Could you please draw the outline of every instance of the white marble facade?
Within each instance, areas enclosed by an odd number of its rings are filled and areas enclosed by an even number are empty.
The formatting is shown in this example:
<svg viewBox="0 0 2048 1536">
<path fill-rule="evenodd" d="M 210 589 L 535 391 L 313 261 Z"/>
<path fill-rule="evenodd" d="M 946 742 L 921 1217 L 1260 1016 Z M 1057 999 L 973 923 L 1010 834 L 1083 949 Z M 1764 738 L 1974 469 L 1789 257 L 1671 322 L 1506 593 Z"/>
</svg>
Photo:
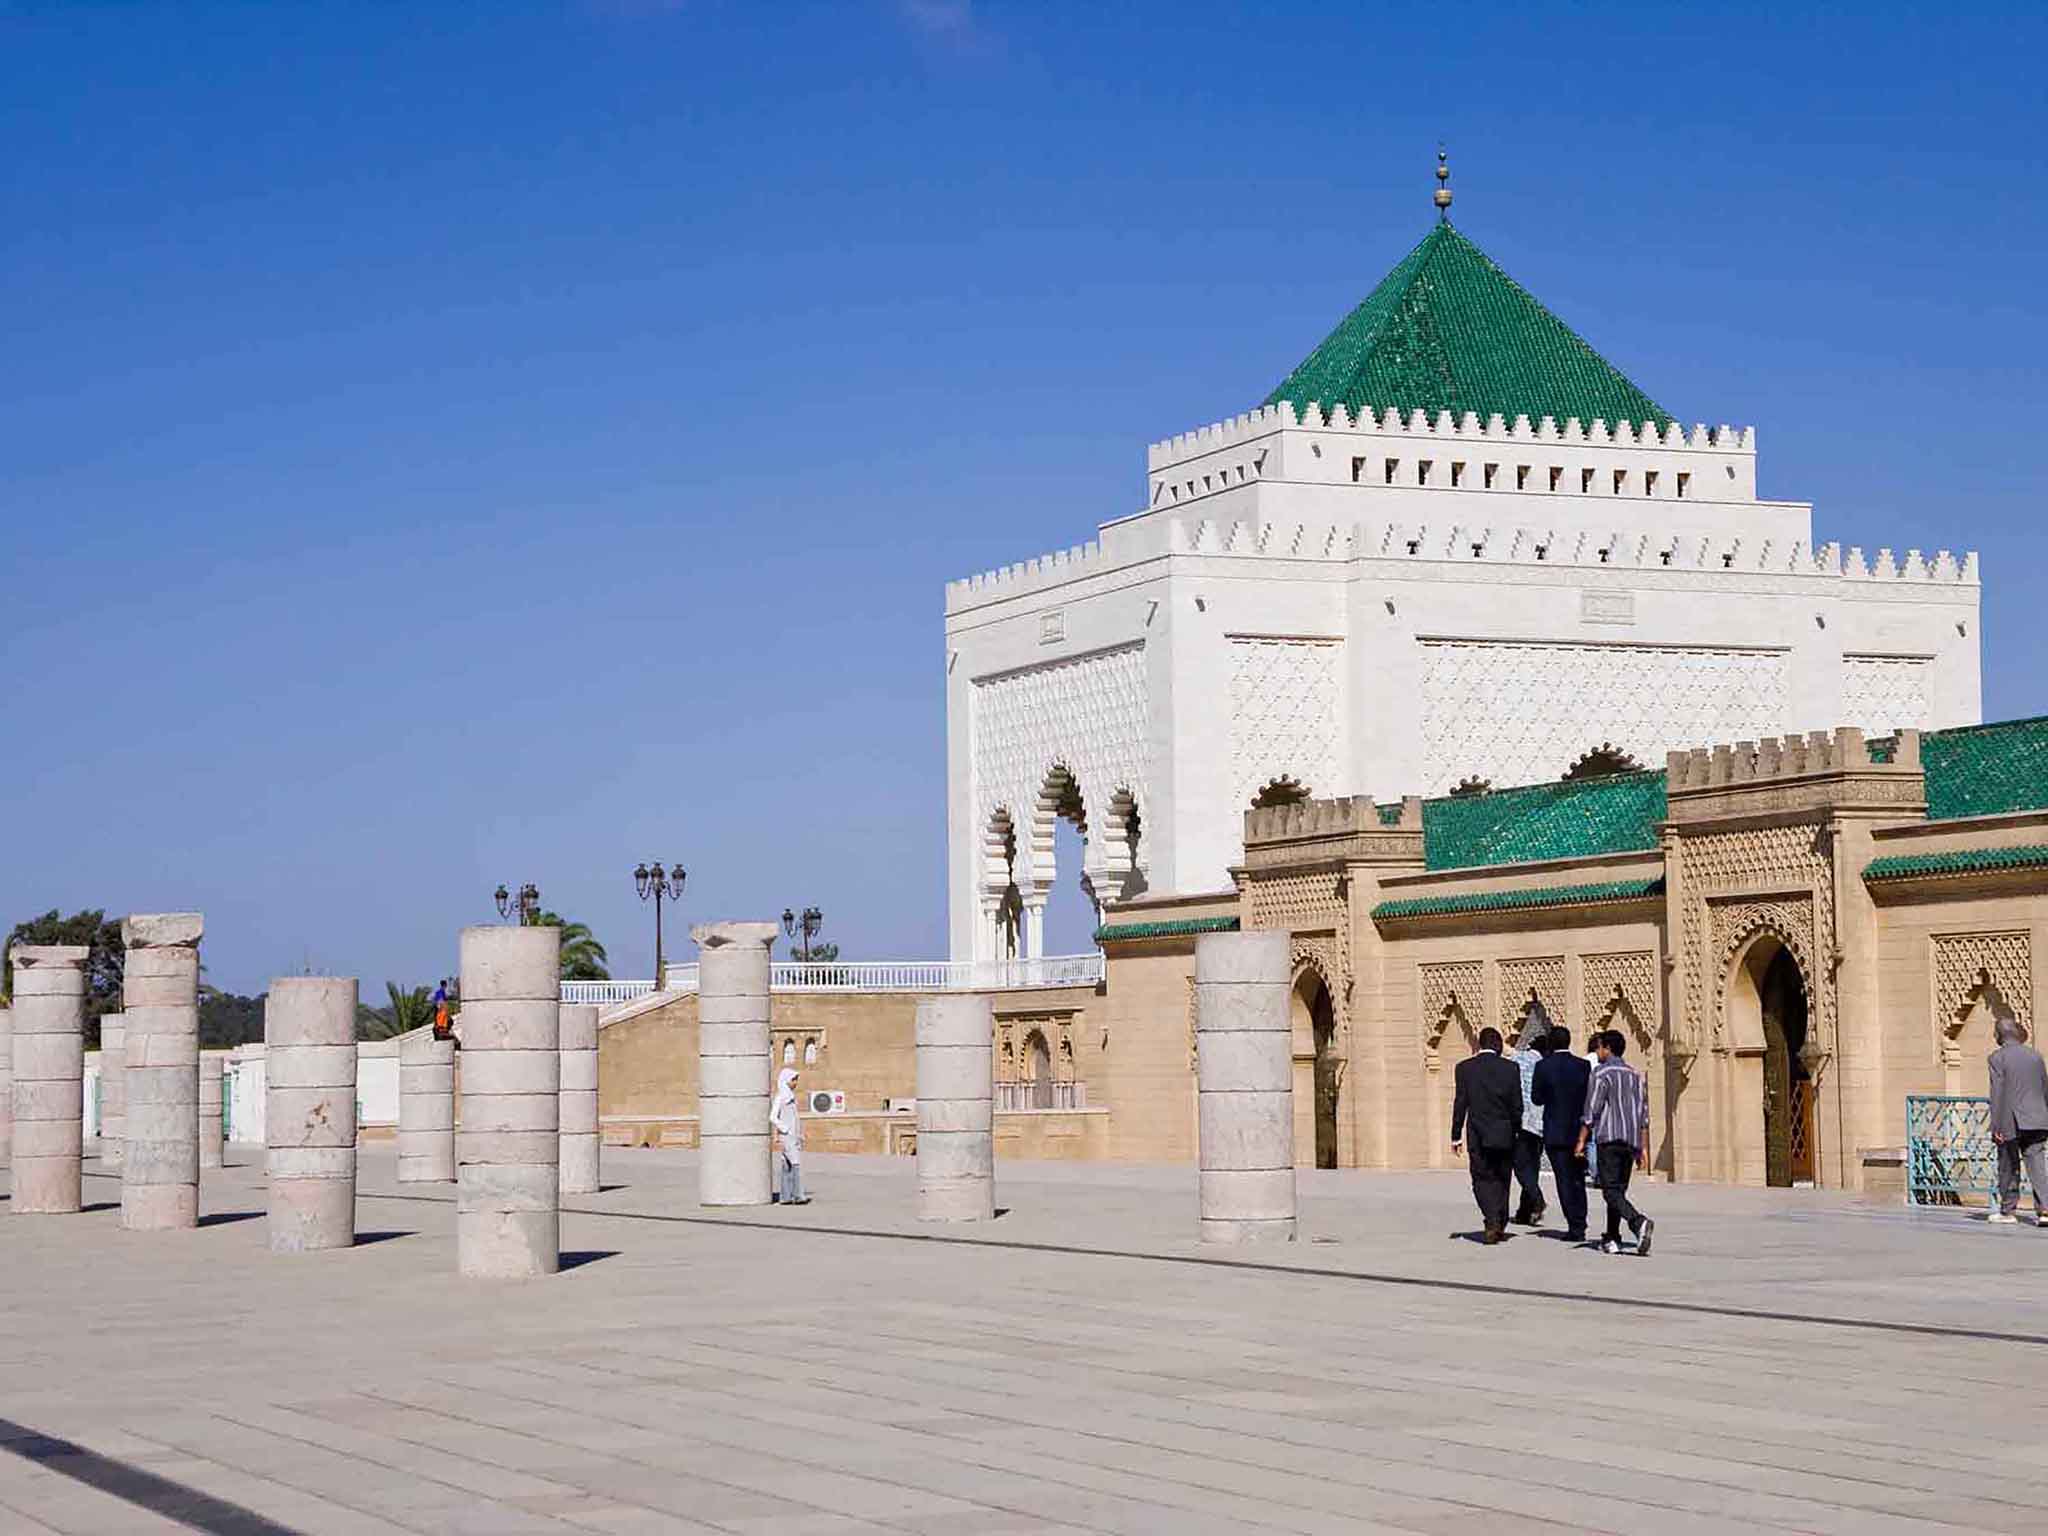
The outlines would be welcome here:
<svg viewBox="0 0 2048 1536">
<path fill-rule="evenodd" d="M 1853 724 L 1870 731 L 1976 723 L 1980 717 L 1977 560 L 1814 544 L 1810 504 L 1758 499 L 1754 432 L 1423 418 L 1323 416 L 1281 404 L 1151 447 L 1145 510 L 1101 525 L 1099 541 L 947 587 L 950 943 L 957 959 L 1039 951 L 1042 904 L 1054 881 L 1080 877 L 1103 904 L 1137 892 L 1225 889 L 1251 798 L 1279 779 L 1315 795 L 1438 795 L 1470 776 L 1501 786 L 1555 779 L 1586 751 L 1608 743 L 1653 766 L 1672 748 Z M 1085 831 L 1083 871 L 1052 868 L 1054 823 L 1063 814 Z"/>
</svg>

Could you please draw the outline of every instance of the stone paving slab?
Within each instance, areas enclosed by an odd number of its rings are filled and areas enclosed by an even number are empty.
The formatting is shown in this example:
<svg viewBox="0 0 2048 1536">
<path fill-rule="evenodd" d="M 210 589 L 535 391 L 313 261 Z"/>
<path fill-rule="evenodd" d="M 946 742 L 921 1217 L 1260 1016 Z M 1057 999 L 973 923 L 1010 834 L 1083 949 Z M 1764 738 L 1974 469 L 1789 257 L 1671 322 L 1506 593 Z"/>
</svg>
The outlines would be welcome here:
<svg viewBox="0 0 2048 1536">
<path fill-rule="evenodd" d="M 1193 1168 L 1002 1163 L 995 1223 L 937 1229 L 917 1223 L 911 1160 L 812 1155 L 808 1208 L 700 1211 L 692 1153 L 605 1149 L 606 1190 L 566 1203 L 562 1275 L 510 1284 L 456 1277 L 452 1186 L 398 1185 L 389 1149 L 363 1151 L 356 1249 L 277 1256 L 266 1251 L 260 1148 L 231 1147 L 192 1232 L 124 1233 L 107 1201 L 119 1185 L 89 1162 L 86 1214 L 0 1220 L 0 1421 L 0 1531 L 59 1532 L 780 1533 L 1301 1533 L 1818 1532 L 1899 1536 L 2048 1530 L 2048 1232 L 1823 1193 L 1648 1185 L 1638 1201 L 1661 1221 L 1655 1258 L 1606 1258 L 1536 1233 L 1485 1249 L 1462 1175 L 1304 1172 L 1300 1243 L 1244 1254 L 1197 1245 Z"/>
</svg>

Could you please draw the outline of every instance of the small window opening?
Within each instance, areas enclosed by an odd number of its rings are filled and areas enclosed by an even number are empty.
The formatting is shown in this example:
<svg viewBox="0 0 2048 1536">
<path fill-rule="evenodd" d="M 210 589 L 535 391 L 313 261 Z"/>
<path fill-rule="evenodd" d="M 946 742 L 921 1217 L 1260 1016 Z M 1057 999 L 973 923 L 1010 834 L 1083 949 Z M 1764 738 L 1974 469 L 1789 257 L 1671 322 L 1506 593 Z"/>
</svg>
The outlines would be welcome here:
<svg viewBox="0 0 2048 1536">
<path fill-rule="evenodd" d="M 1525 464 L 1517 466 L 1516 473 L 1516 487 L 1518 491 L 1526 490 L 1527 484 L 1532 467 Z"/>
<path fill-rule="evenodd" d="M 1645 496 L 1655 496 L 1659 480 L 1659 471 L 1651 470 L 1645 472 Z"/>
<path fill-rule="evenodd" d="M 1428 485 L 1433 467 L 1433 460 L 1420 460 L 1418 464 L 1418 485 Z"/>
<path fill-rule="evenodd" d="M 1554 493 L 1560 490 L 1564 471 L 1561 466 L 1551 466 L 1549 470 L 1549 490 Z"/>
<path fill-rule="evenodd" d="M 1535 558 L 1539 561 L 1543 561 L 1547 559 L 1547 544 L 1540 544 L 1535 547 Z"/>
<path fill-rule="evenodd" d="M 1364 456 L 1353 456 L 1351 463 L 1351 478 L 1353 483 L 1362 483 L 1368 459 Z"/>
<path fill-rule="evenodd" d="M 1672 549 L 1666 549 L 1661 552 L 1660 557 L 1661 564 L 1665 566 L 1671 566 L 1674 552 Z"/>
<path fill-rule="evenodd" d="M 1581 471 L 1581 494 L 1589 494 L 1596 470 L 1584 467 Z"/>
<path fill-rule="evenodd" d="M 1676 492 L 1678 498 L 1683 499 L 1688 496 L 1691 477 L 1690 472 L 1681 472 L 1677 475 Z"/>
<path fill-rule="evenodd" d="M 1480 558 L 1483 554 L 1483 543 L 1475 543 L 1471 544 L 1471 550 L 1474 558 Z"/>
<path fill-rule="evenodd" d="M 1627 480 L 1627 470 L 1614 470 L 1613 475 L 1613 494 L 1620 495 L 1625 492 Z"/>
<path fill-rule="evenodd" d="M 1418 554 L 1420 541 L 1416 539 L 1411 539 L 1406 542 L 1407 553 L 1412 556 Z"/>
<path fill-rule="evenodd" d="M 1598 556 L 1600 563 L 1604 564 L 1609 562 L 1610 549 L 1602 547 L 1598 552 Z"/>
<path fill-rule="evenodd" d="M 1384 461 L 1383 471 L 1384 475 L 1384 484 L 1391 485 L 1395 483 L 1398 475 L 1400 461 L 1395 458 L 1389 458 Z"/>
<path fill-rule="evenodd" d="M 1494 488 L 1500 466 L 1496 463 L 1489 463 L 1483 466 L 1483 488 L 1489 490 Z"/>
<path fill-rule="evenodd" d="M 1463 461 L 1453 461 L 1451 468 L 1451 488 L 1459 488 L 1462 484 L 1466 466 Z"/>
<path fill-rule="evenodd" d="M 1732 551 L 1723 555 L 1722 560 L 1724 568 L 1732 569 L 1733 563 L 1735 556 Z"/>
</svg>

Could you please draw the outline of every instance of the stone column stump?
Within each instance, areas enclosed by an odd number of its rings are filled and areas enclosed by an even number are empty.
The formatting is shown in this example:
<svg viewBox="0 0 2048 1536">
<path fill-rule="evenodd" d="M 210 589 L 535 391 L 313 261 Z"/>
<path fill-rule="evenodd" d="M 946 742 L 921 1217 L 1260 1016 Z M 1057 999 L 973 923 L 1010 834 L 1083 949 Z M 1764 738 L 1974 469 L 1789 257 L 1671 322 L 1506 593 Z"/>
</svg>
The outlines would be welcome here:
<svg viewBox="0 0 2048 1536">
<path fill-rule="evenodd" d="M 12 1015 L 9 1009 L 0 1007 L 0 1169 L 11 1169 L 12 1159 L 13 1091 L 12 1052 Z"/>
<path fill-rule="evenodd" d="M 219 1169 L 224 1167 L 223 1088 L 224 1060 L 219 1054 L 201 1052 L 200 1064 L 197 1132 L 200 1170 Z"/>
<path fill-rule="evenodd" d="M 598 1119 L 598 1006 L 563 1004 L 560 1011 L 559 1191 L 564 1194 L 596 1193 L 600 1188 L 600 1143 Z"/>
<path fill-rule="evenodd" d="M 353 1031 L 359 992 L 355 978 L 293 977 L 273 980 L 265 1009 L 266 1106 L 269 1247 L 273 1253 L 296 1253 L 353 1247 L 355 1229 L 358 1052 Z"/>
<path fill-rule="evenodd" d="M 83 1031 L 87 946 L 13 946 L 11 1184 L 10 1211 L 17 1215 L 79 1212 L 82 1202 Z"/>
<path fill-rule="evenodd" d="M 400 1083 L 397 1178 L 402 1182 L 453 1182 L 456 1176 L 454 1116 L 456 1042 L 451 1038 L 436 1038 L 430 1026 L 407 1033 L 400 1041 Z"/>
<path fill-rule="evenodd" d="M 993 1220 L 993 1012 L 989 997 L 969 994 L 926 997 L 917 1004 L 915 1029 L 917 1126 L 918 1217 L 931 1222 Z"/>
<path fill-rule="evenodd" d="M 198 1217 L 198 946 L 203 935 L 203 918 L 197 913 L 135 914 L 124 919 L 125 1132 L 121 1225 L 132 1232 L 196 1228 Z"/>
<path fill-rule="evenodd" d="M 711 1207 L 769 1205 L 771 1177 L 768 1113 L 772 1094 L 770 972 L 770 945 L 780 929 L 772 922 L 727 921 L 694 926 L 690 933 L 700 947 L 699 992 L 700 1204 Z"/>
<path fill-rule="evenodd" d="M 1196 943 L 1196 993 L 1201 1241 L 1216 1243 L 1293 1241 L 1296 1225 L 1289 989 L 1292 939 L 1286 931 L 1200 934 Z"/>
<path fill-rule="evenodd" d="M 99 1116 L 100 1162 L 103 1169 L 120 1168 L 125 1152 L 125 1016 L 119 1013 L 109 1013 L 100 1018 L 99 1083 Z"/>
<path fill-rule="evenodd" d="M 552 926 L 483 926 L 463 929 L 460 942 L 461 1014 L 460 1130 L 457 1134 L 457 1237 L 460 1274 L 473 1279 L 517 1279 L 556 1273 L 559 1266 L 559 1190 L 560 1072 L 559 929 Z"/>
</svg>

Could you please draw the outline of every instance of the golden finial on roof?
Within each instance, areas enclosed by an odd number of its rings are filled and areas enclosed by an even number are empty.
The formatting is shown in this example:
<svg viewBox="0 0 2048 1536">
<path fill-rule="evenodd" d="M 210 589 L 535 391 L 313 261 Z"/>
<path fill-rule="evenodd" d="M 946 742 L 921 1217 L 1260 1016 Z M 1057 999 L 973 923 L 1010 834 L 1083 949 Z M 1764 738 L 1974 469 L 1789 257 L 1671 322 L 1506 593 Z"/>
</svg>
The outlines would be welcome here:
<svg viewBox="0 0 2048 1536">
<path fill-rule="evenodd" d="M 1438 164 L 1434 173 L 1438 184 L 1432 199 L 1442 221 L 1448 222 L 1448 212 L 1453 200 L 1453 195 L 1448 185 L 1450 175 L 1447 163 L 1447 153 L 1440 143 L 1437 155 Z"/>
</svg>

